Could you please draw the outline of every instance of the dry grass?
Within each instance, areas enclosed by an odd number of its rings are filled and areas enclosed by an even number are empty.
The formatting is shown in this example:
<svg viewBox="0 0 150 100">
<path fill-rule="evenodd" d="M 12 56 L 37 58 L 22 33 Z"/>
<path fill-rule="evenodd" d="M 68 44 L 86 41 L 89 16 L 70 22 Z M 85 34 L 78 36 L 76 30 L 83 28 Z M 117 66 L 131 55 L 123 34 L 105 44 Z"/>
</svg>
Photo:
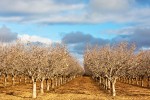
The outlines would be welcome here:
<svg viewBox="0 0 150 100">
<path fill-rule="evenodd" d="M 79 77 L 64 85 L 58 88 L 53 91 L 47 92 L 43 94 L 40 94 L 39 91 L 39 83 L 38 86 L 38 92 L 37 90 L 38 95 L 36 100 L 150 100 L 150 90 L 145 88 L 138 87 L 126 84 L 121 83 L 117 83 L 117 87 L 116 85 L 117 91 L 117 96 L 114 98 L 108 93 L 101 89 L 99 87 L 91 78 L 87 77 Z M 0 82 L 0 100 L 32 100 L 31 95 L 32 97 L 32 84 L 23 84 L 19 85 L 19 84 L 14 86 L 10 86 L 10 82 L 8 85 L 9 86 L 5 88 L 2 86 L 2 82 Z"/>
</svg>

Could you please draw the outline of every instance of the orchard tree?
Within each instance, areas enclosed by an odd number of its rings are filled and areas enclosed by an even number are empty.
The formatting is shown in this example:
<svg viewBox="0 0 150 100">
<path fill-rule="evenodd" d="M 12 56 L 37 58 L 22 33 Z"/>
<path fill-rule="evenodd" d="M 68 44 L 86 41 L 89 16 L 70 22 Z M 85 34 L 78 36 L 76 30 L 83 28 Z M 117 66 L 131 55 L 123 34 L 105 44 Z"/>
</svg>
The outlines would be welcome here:
<svg viewBox="0 0 150 100">
<path fill-rule="evenodd" d="M 91 50 L 87 50 L 84 57 L 86 62 L 84 62 L 85 64 L 85 66 L 89 66 L 88 70 L 89 69 L 90 69 L 94 75 L 99 76 L 104 78 L 102 78 L 103 84 L 104 84 L 106 89 L 109 88 L 110 88 L 110 82 L 111 84 L 111 91 L 113 96 L 116 96 L 115 86 L 117 78 L 122 76 L 125 70 L 138 65 L 138 58 L 135 57 L 135 52 L 134 54 L 135 46 L 133 45 L 129 45 L 128 43 L 124 42 L 121 43 L 116 45 L 111 46 L 109 45 L 104 46 L 100 48 L 99 47 L 95 47 L 95 48 Z"/>
</svg>

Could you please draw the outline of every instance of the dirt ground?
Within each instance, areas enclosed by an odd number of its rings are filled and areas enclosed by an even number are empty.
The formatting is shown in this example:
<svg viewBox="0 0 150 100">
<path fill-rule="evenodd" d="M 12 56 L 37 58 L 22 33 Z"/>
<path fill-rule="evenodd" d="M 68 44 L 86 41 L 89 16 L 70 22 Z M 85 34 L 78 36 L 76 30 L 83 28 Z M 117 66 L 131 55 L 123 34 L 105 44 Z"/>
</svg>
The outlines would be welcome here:
<svg viewBox="0 0 150 100">
<path fill-rule="evenodd" d="M 35 100 L 150 100 L 150 89 L 143 88 L 130 85 L 121 83 L 118 83 L 116 84 L 117 96 L 114 98 L 107 92 L 103 90 L 99 87 L 97 83 L 96 83 L 89 77 L 79 77 L 58 88 L 53 91 L 45 92 L 44 94 L 40 94 L 39 89 L 39 83 L 37 86 L 37 99 Z M 32 100 L 32 84 L 24 84 L 18 85 L 20 84 L 13 86 L 9 86 L 5 88 L 3 87 L 1 81 L 0 83 L 0 100 Z"/>
</svg>

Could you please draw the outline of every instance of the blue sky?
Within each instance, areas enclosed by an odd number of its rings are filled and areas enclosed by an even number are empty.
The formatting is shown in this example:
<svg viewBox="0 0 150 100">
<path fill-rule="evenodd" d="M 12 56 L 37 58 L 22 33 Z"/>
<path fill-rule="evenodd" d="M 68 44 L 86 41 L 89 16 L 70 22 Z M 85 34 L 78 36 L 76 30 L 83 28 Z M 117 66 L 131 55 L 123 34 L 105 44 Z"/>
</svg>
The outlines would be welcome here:
<svg viewBox="0 0 150 100">
<path fill-rule="evenodd" d="M 68 45 L 68 47 L 72 53 L 77 55 L 79 59 L 83 59 L 81 57 L 85 48 L 88 43 L 93 45 L 97 44 L 101 46 L 102 45 L 124 41 L 132 42 L 136 44 L 138 49 L 146 48 L 150 48 L 150 0 L 0 0 L 0 38 L 2 42 L 11 42 L 20 37 L 22 41 L 41 42 L 45 43 L 62 42 Z"/>
</svg>

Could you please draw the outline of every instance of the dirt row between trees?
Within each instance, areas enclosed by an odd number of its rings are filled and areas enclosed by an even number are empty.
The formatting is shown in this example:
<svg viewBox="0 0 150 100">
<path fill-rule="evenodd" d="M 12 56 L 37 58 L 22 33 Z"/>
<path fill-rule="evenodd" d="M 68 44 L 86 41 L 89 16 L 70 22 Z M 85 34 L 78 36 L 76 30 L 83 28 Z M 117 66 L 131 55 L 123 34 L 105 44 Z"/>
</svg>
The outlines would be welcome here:
<svg viewBox="0 0 150 100">
<path fill-rule="evenodd" d="M 37 91 L 38 95 L 36 100 L 150 100 L 150 89 L 143 88 L 130 85 L 121 83 L 117 83 L 116 86 L 117 96 L 114 98 L 108 93 L 100 88 L 97 83 L 93 81 L 90 77 L 79 77 L 62 86 L 58 88 L 53 91 L 47 92 L 43 94 L 39 94 L 39 91 Z M 0 100 L 32 100 L 32 92 L 31 94 L 32 88 L 32 84 L 26 84 L 17 85 L 12 87 L 12 86 L 7 87 L 6 89 L 2 87 L 2 84 L 0 84 Z M 39 90 L 39 84 L 37 89 Z"/>
</svg>

